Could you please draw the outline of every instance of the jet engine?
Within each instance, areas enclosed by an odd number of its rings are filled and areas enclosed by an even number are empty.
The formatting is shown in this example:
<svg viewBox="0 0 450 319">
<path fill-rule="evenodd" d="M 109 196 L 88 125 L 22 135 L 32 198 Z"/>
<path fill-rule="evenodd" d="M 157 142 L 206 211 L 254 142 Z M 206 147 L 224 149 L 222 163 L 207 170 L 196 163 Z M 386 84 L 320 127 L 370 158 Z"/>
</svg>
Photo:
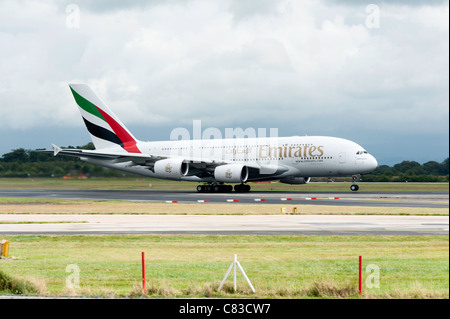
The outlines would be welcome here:
<svg viewBox="0 0 450 319">
<path fill-rule="evenodd" d="M 290 184 L 305 184 L 309 183 L 310 179 L 310 177 L 303 177 L 289 176 L 291 177 L 287 177 L 280 180 L 281 183 Z"/>
<path fill-rule="evenodd" d="M 216 167 L 214 171 L 214 175 L 215 179 L 219 182 L 230 183 L 245 183 L 248 178 L 248 167 L 244 165 L 238 164 L 227 164 L 229 165 L 224 165 Z"/>
<path fill-rule="evenodd" d="M 159 160 L 155 162 L 154 167 L 154 173 L 159 177 L 174 179 L 179 179 L 187 175 L 189 171 L 189 164 L 185 163 L 183 159 L 178 159 L 174 158 L 176 159 L 171 159 Z"/>
</svg>

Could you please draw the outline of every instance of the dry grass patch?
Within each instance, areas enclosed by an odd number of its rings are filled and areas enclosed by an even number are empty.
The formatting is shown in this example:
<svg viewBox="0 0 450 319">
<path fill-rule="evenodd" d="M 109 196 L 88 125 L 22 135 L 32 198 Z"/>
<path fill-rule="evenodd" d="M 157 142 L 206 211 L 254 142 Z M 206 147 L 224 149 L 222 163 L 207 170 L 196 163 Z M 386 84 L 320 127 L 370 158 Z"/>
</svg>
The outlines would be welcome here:
<svg viewBox="0 0 450 319">
<path fill-rule="evenodd" d="M 37 278 L 26 279 L 20 276 L 13 277 L 1 271 L 0 272 L 0 293 L 8 294 L 29 295 L 41 295 L 45 293 L 46 288 L 45 281 Z"/>
<path fill-rule="evenodd" d="M 449 215 L 448 209 L 442 208 L 395 207 L 374 207 L 352 206 L 312 205 L 306 205 L 300 204 L 294 205 L 272 204 L 225 204 L 216 203 L 212 204 L 208 203 L 201 204 L 193 203 L 168 203 L 113 201 L 102 201 L 80 200 L 78 201 L 63 201 L 60 203 L 40 203 L 35 205 L 28 203 L 7 203 L 0 205 L 0 214 L 133 214 L 172 215 L 270 215 L 281 214 L 281 208 L 286 208 L 286 212 L 291 213 L 296 206 L 297 210 L 297 214 L 344 214 L 353 215 L 364 214 L 397 215 Z"/>
</svg>

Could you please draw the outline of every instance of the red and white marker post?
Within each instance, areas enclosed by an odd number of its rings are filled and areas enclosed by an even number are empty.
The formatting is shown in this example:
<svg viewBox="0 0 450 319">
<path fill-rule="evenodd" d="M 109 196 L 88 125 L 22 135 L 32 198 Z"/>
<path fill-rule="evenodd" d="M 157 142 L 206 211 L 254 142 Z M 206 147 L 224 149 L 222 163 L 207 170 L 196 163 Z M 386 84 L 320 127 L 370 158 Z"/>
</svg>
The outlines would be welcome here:
<svg viewBox="0 0 450 319">
<path fill-rule="evenodd" d="M 146 287 L 145 270 L 145 255 L 143 251 L 142 254 L 142 275 L 143 293 L 144 295 L 146 291 Z"/>
<path fill-rule="evenodd" d="M 362 256 L 359 256 L 359 293 L 361 296 L 362 292 Z"/>
</svg>

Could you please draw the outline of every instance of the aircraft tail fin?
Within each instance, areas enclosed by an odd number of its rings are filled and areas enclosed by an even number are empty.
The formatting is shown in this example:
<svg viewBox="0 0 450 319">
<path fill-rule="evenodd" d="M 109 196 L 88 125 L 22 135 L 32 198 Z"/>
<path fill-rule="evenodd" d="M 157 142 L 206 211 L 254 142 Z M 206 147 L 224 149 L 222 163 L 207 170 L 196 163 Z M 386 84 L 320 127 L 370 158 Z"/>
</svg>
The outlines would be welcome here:
<svg viewBox="0 0 450 319">
<path fill-rule="evenodd" d="M 141 153 L 137 146 L 137 139 L 131 133 L 105 104 L 94 92 L 87 84 L 69 84 L 70 88 L 75 100 L 79 107 L 79 110 L 86 126 L 91 136 L 92 141 L 96 149 L 106 149 L 120 147 L 130 153 Z"/>
</svg>

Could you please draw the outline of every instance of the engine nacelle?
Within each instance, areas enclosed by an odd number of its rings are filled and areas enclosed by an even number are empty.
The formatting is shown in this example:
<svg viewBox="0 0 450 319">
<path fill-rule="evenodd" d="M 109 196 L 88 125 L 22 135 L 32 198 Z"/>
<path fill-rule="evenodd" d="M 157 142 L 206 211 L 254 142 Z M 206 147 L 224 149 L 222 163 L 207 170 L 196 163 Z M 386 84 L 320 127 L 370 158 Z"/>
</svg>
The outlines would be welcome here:
<svg viewBox="0 0 450 319">
<path fill-rule="evenodd" d="M 287 177 L 280 180 L 281 183 L 292 184 L 305 184 L 309 183 L 310 179 L 310 177 L 301 177 L 289 176 L 291 177 Z"/>
<path fill-rule="evenodd" d="M 227 164 L 229 165 L 224 165 L 216 167 L 214 171 L 214 175 L 215 179 L 219 182 L 230 183 L 245 183 L 248 178 L 248 167 L 244 165 L 240 164 Z"/>
<path fill-rule="evenodd" d="M 157 176 L 160 177 L 175 179 L 179 179 L 187 175 L 189 171 L 189 164 L 184 162 L 184 160 L 180 158 L 181 159 L 168 159 L 156 161 L 154 165 L 154 171 Z"/>
</svg>

